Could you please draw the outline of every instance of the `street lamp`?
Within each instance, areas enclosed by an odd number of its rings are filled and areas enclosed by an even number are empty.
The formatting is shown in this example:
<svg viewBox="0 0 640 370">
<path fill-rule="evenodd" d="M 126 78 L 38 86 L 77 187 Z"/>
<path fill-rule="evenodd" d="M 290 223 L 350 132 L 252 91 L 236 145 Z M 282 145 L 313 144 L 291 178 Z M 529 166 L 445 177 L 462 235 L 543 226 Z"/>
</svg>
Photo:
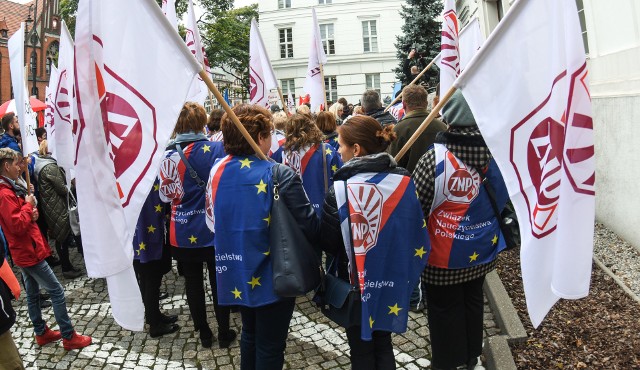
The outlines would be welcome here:
<svg viewBox="0 0 640 370">
<path fill-rule="evenodd" d="M 33 85 L 32 86 L 31 95 L 34 95 L 37 99 L 38 95 L 38 90 L 36 84 L 37 62 L 37 57 L 36 48 L 39 38 L 36 27 L 37 25 L 37 1 L 35 1 L 34 18 L 34 25 L 32 29 L 32 33 L 30 39 L 32 47 L 31 57 L 33 61 L 32 68 L 32 81 Z"/>
</svg>

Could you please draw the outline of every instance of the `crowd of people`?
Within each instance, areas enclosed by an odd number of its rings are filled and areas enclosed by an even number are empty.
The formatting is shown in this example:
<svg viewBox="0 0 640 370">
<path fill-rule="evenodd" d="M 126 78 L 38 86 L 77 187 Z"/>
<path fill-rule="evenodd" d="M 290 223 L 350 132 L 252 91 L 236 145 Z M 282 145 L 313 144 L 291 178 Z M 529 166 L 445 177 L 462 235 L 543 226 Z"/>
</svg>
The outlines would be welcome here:
<svg viewBox="0 0 640 370">
<path fill-rule="evenodd" d="M 500 208 L 508 201 L 507 189 L 462 94 L 457 92 L 444 107 L 441 119 L 435 119 L 398 163 L 394 158 L 429 113 L 428 91 L 421 85 L 409 85 L 401 91 L 405 115 L 399 122 L 384 109 L 377 91 L 367 90 L 356 107 L 343 98 L 317 114 L 304 105 L 289 113 L 242 103 L 232 109 L 267 161 L 261 159 L 228 114 L 216 109 L 208 116 L 202 106 L 188 101 L 181 110 L 175 129 L 175 135 L 166 150 L 156 181 L 141 211 L 133 242 L 135 271 L 140 287 L 151 338 L 178 332 L 177 316 L 160 312 L 159 298 L 162 276 L 172 269 L 172 259 L 184 281 L 188 308 L 202 347 L 229 347 L 240 333 L 241 369 L 283 369 L 288 332 L 296 298 L 278 296 L 274 291 L 270 233 L 272 203 L 280 197 L 292 215 L 298 228 L 323 258 L 327 273 L 355 287 L 354 318 L 345 326 L 353 369 L 395 369 L 392 333 L 407 331 L 407 311 L 427 307 L 433 369 L 475 368 L 482 349 L 483 298 L 482 285 L 504 243 L 484 182 L 490 181 Z M 16 317 L 8 301 L 19 298 L 20 287 L 7 266 L 8 259 L 20 269 L 37 344 L 41 346 L 62 339 L 66 351 L 90 345 L 92 338 L 76 333 L 67 312 L 63 288 L 52 269 L 51 244 L 55 245 L 64 278 L 74 278 L 82 273 L 71 264 L 68 251 L 75 246 L 82 253 L 81 235 L 73 231 L 68 205 L 74 194 L 74 184 L 66 184 L 66 175 L 48 151 L 45 137 L 38 153 L 20 153 L 19 124 L 11 112 L 2 118 L 4 133 L 0 140 L 0 225 L 7 249 L 1 245 L 0 262 L 0 303 L 9 310 L 0 311 L 0 367 L 20 368 L 21 360 L 9 333 Z M 59 331 L 50 329 L 41 314 L 41 287 L 49 294 Z M 211 330 L 206 309 L 205 269 L 211 286 L 217 334 Z M 403 282 L 374 290 L 375 277 Z M 386 297 L 394 297 L 396 303 L 384 306 L 386 318 L 375 316 Z M 242 328 L 231 328 L 230 312 L 240 312 Z M 23 173 L 31 173 L 31 189 L 24 181 Z"/>
</svg>

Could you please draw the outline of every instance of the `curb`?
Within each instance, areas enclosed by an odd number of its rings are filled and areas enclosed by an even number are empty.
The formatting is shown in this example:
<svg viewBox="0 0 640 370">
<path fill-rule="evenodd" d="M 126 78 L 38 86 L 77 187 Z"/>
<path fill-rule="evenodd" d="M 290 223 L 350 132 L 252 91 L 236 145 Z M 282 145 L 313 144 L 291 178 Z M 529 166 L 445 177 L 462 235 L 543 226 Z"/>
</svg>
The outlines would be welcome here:
<svg viewBox="0 0 640 370">
<path fill-rule="evenodd" d="M 503 334 L 496 336 L 487 338 L 484 348 L 484 352 L 486 359 L 488 369 L 511 370 L 516 370 L 517 368 L 509 347 L 509 342 L 521 342 L 527 340 L 527 333 L 496 271 L 495 270 L 486 275 L 484 290 L 497 323 Z"/>
</svg>

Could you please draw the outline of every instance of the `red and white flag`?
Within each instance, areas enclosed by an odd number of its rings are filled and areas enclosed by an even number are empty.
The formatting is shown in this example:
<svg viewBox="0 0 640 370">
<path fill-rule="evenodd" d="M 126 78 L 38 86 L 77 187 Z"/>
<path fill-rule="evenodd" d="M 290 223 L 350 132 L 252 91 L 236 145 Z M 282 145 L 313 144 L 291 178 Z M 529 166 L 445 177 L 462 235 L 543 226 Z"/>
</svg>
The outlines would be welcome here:
<svg viewBox="0 0 640 370">
<path fill-rule="evenodd" d="M 295 113 L 295 101 L 291 91 L 290 90 L 288 85 L 287 90 L 287 105 L 289 113 L 292 114 L 294 111 Z"/>
<path fill-rule="evenodd" d="M 316 112 L 325 102 L 326 97 L 325 94 L 324 82 L 321 71 L 323 65 L 327 63 L 327 58 L 323 48 L 318 21 L 315 10 L 312 7 L 312 33 L 310 51 L 308 65 L 308 69 L 304 85 L 304 91 L 310 95 L 311 112 Z"/>
<path fill-rule="evenodd" d="M 278 85 L 271 63 L 259 30 L 256 20 L 252 18 L 250 33 L 250 61 L 249 65 L 250 85 L 250 103 L 259 105 L 265 107 L 269 105 L 269 93 L 271 89 L 276 89 Z"/>
<path fill-rule="evenodd" d="M 144 310 L 132 266 L 133 257 L 132 238 L 140 211 L 157 175 L 161 159 L 191 85 L 201 67 L 162 13 L 154 0 L 81 0 L 77 15 L 75 66 L 78 115 L 77 191 L 86 266 L 89 277 L 106 277 L 113 315 L 118 325 L 131 330 L 143 330 Z"/>
<path fill-rule="evenodd" d="M 75 113 L 74 90 L 74 42 L 68 30 L 66 23 L 62 21 L 60 40 L 58 64 L 58 75 L 54 81 L 52 76 L 50 82 L 53 87 L 54 113 L 54 119 L 56 130 L 55 149 L 58 163 L 65 171 L 67 178 L 67 185 L 70 186 L 70 181 L 75 172 L 74 166 L 76 150 L 76 142 L 73 135 L 74 125 L 77 129 L 77 114 Z"/>
<path fill-rule="evenodd" d="M 188 10 L 185 24 L 186 32 L 185 41 L 189 50 L 207 73 L 211 74 L 210 66 L 202 43 L 197 24 L 197 21 L 192 0 L 188 0 Z M 209 95 L 209 90 L 207 86 L 200 76 L 198 76 L 191 88 L 188 99 L 187 100 L 196 102 L 203 105 Z"/>
<path fill-rule="evenodd" d="M 38 151 L 39 147 L 35 131 L 37 127 L 37 123 L 35 115 L 31 107 L 29 94 L 27 88 L 25 76 L 24 55 L 24 44 L 25 26 L 22 22 L 20 27 L 12 37 L 8 40 L 11 80 L 14 94 L 16 113 L 20 127 L 22 142 L 22 154 L 26 156 L 31 153 Z"/>
<path fill-rule="evenodd" d="M 538 327 L 550 309 L 560 298 L 576 299 L 588 296 L 592 262 L 595 203 L 595 160 L 593 126 L 587 66 L 576 5 L 574 1 L 540 0 L 518 0 L 453 86 L 463 91 L 482 133 L 501 170 L 519 219 L 522 238 L 521 257 L 522 274 L 528 311 L 534 327 Z"/>
<path fill-rule="evenodd" d="M 162 0 L 162 11 L 176 31 L 177 33 L 178 31 L 178 24 L 176 11 L 175 4 L 175 0 Z"/>
<path fill-rule="evenodd" d="M 47 142 L 48 150 L 53 158 L 57 158 L 56 147 L 56 129 L 54 116 L 55 108 L 55 102 L 54 98 L 55 88 L 57 84 L 59 73 L 57 68 L 52 63 L 51 68 L 49 86 L 46 87 L 45 92 L 45 100 L 46 108 L 44 112 L 44 127 L 46 131 Z"/>
<path fill-rule="evenodd" d="M 440 97 L 449 90 L 460 73 L 459 26 L 455 5 L 455 0 L 444 0 L 443 18 L 441 34 L 441 49 L 439 66 L 440 68 Z"/>
</svg>

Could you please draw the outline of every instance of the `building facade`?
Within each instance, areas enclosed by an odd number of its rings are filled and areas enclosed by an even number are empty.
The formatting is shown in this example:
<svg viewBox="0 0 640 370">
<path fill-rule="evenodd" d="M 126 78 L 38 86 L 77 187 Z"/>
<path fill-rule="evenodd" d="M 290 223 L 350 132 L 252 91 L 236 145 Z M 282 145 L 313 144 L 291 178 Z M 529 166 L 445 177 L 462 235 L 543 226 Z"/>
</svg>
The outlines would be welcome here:
<svg viewBox="0 0 640 370">
<path fill-rule="evenodd" d="M 48 84 L 52 64 L 57 64 L 61 22 L 61 18 L 59 14 L 59 0 L 39 0 L 24 4 L 20 4 L 5 0 L 0 0 L 0 50 L 0 104 L 13 98 L 12 86 L 9 65 L 9 53 L 7 45 L 8 40 L 20 27 L 21 22 L 32 21 L 27 23 L 28 32 L 25 36 L 25 61 L 28 77 L 27 82 L 30 95 L 44 101 L 45 89 Z"/>
<path fill-rule="evenodd" d="M 321 34 L 328 61 L 324 68 L 325 83 L 327 100 L 335 102 L 339 98 L 344 97 L 351 103 L 357 103 L 365 89 L 374 89 L 379 91 L 382 99 L 392 98 L 393 86 L 395 79 L 394 69 L 398 64 L 395 46 L 396 36 L 400 34 L 403 21 L 399 12 L 404 1 L 396 0 L 314 0 L 307 1 L 293 0 L 267 0 L 259 2 L 259 27 L 275 72 L 286 99 L 289 91 L 296 98 L 304 94 L 303 86 L 307 70 L 312 28 L 312 8 L 316 9 Z"/>
</svg>

